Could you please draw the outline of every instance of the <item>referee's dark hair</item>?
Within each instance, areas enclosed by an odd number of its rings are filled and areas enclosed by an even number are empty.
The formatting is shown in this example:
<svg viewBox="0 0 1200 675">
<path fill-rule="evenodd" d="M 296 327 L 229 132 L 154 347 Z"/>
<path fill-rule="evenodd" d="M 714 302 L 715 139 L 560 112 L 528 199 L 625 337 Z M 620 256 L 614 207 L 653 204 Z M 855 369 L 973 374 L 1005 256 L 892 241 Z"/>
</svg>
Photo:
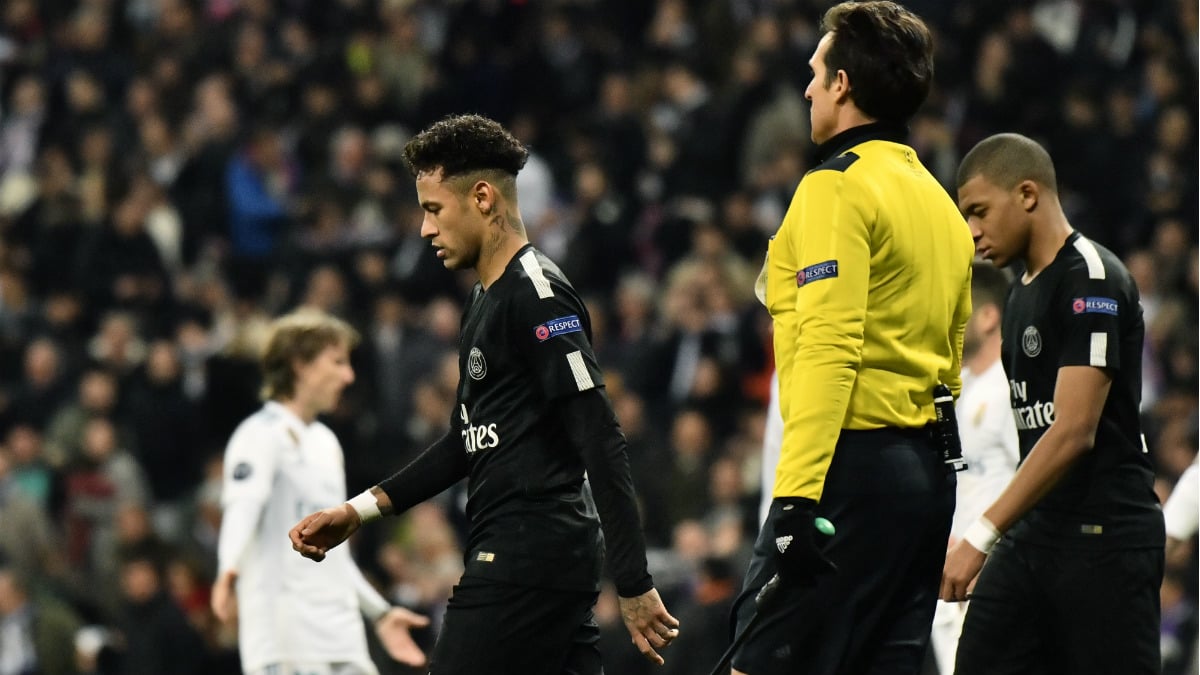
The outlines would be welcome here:
<svg viewBox="0 0 1200 675">
<path fill-rule="evenodd" d="M 998 268 L 990 262 L 975 260 L 972 265 L 972 278 L 971 291 L 973 308 L 978 308 L 988 304 L 994 305 L 1002 316 L 1012 281 L 1012 277 L 1006 269 Z"/>
<path fill-rule="evenodd" d="M 829 9 L 821 20 L 821 32 L 833 32 L 834 36 L 825 57 L 826 75 L 824 85 L 828 89 L 839 70 L 845 71 L 851 84 L 850 96 L 860 111 L 876 120 L 906 123 L 925 101 L 930 90 L 934 69 L 932 36 L 926 24 L 915 14 L 894 2 L 877 0 L 866 2 L 843 2 Z"/>
<path fill-rule="evenodd" d="M 957 175 L 957 187 L 960 188 L 976 176 L 982 176 L 989 182 L 1005 190 L 1010 190 L 1023 181 L 1030 180 L 1049 192 L 1057 194 L 1057 179 L 1053 161 L 1047 151 L 1037 142 L 1025 136 L 1014 133 L 1001 133 L 986 138 L 969 151 L 960 164 Z"/>
<path fill-rule="evenodd" d="M 472 177 L 482 174 L 491 182 L 496 183 L 511 199 L 515 194 L 515 177 L 525 164 L 529 154 L 524 145 L 499 123 L 482 115 L 466 114 L 448 116 L 435 123 L 411 139 L 404 148 L 404 155 L 407 166 L 414 177 L 442 170 L 442 180 Z"/>
</svg>

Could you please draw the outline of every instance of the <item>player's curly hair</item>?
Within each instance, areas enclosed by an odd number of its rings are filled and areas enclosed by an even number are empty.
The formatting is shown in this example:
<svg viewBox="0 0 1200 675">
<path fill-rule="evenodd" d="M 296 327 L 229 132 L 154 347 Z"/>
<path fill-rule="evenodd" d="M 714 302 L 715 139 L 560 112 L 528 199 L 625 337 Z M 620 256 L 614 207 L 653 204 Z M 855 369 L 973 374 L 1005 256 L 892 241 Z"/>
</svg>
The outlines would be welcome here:
<svg viewBox="0 0 1200 675">
<path fill-rule="evenodd" d="M 449 116 L 438 121 L 411 139 L 404 148 L 404 156 L 409 169 L 414 177 L 442 169 L 443 180 L 481 171 L 499 171 L 515 177 L 528 160 L 528 149 L 497 121 L 475 114 Z"/>
<path fill-rule="evenodd" d="M 843 2 L 829 9 L 822 18 L 821 27 L 823 32 L 834 32 L 834 38 L 825 56 L 826 75 L 824 85 L 828 87 L 840 69 L 846 72 L 851 85 L 850 96 L 860 111 L 873 118 L 882 121 L 905 123 L 913 116 L 928 96 L 934 71 L 932 36 L 926 24 L 915 14 L 894 2 L 880 0 L 865 2 Z"/>
</svg>

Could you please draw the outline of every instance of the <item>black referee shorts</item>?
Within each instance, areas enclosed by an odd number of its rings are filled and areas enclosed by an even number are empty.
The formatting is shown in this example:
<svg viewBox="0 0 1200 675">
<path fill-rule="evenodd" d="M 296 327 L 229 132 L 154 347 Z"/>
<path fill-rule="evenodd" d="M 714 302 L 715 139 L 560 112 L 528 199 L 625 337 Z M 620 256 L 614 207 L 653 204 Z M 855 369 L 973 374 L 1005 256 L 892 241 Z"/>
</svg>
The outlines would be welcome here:
<svg viewBox="0 0 1200 675">
<path fill-rule="evenodd" d="M 991 552 L 973 591 L 956 656 L 956 675 L 1157 675 L 1161 670 L 1160 645 L 1160 590 L 1165 555 L 1162 549 L 1133 549 L 1102 551 L 1058 549 L 1005 538 Z"/>
<path fill-rule="evenodd" d="M 600 675 L 602 671 L 598 646 L 599 630 L 592 612 L 598 595 L 594 592 L 562 591 L 515 585 L 476 577 L 463 577 L 453 591 L 431 662 L 430 675 Z"/>
<path fill-rule="evenodd" d="M 887 430 L 841 432 L 816 513 L 834 522 L 836 534 L 824 550 L 840 571 L 820 578 L 814 588 L 780 588 L 783 595 L 773 611 L 760 620 L 748 642 L 733 657 L 734 668 L 751 675 L 863 675 L 871 673 L 898 675 L 918 674 L 927 647 L 955 501 L 955 477 L 946 472 L 924 433 Z M 733 609 L 739 634 L 755 614 L 754 595 L 776 571 L 774 556 L 774 506 L 756 543 L 745 587 Z"/>
</svg>

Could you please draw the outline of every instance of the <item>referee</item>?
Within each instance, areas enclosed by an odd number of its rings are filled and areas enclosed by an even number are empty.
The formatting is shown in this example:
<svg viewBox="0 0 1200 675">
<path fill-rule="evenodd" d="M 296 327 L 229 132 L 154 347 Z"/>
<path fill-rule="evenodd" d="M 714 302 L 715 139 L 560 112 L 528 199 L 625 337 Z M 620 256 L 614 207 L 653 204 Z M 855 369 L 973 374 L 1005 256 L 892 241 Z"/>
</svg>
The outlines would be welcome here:
<svg viewBox="0 0 1200 675">
<path fill-rule="evenodd" d="M 1002 330 L 1002 353 L 1019 440 L 1021 465 L 1010 483 L 947 554 L 940 597 L 949 602 L 972 596 L 956 656 L 958 675 L 1062 675 L 1102 673 L 1148 675 L 1160 672 L 1160 588 L 1163 576 L 1165 534 L 1163 515 L 1153 488 L 1153 470 L 1142 438 L 1139 416 L 1144 328 L 1138 291 L 1127 269 L 1115 255 L 1072 229 L 1058 198 L 1055 168 L 1048 153 L 1033 140 L 1016 134 L 1001 134 L 983 140 L 965 156 L 958 172 L 958 200 L 982 256 L 1001 268 L 1019 260 L 1025 271 L 1008 295 Z"/>
<path fill-rule="evenodd" d="M 467 514 L 471 522 L 463 577 L 455 588 L 432 659 L 432 674 L 599 675 L 598 628 L 593 616 L 604 553 L 620 596 L 621 613 L 635 645 L 653 662 L 664 663 L 657 653 L 678 635 L 678 622 L 665 610 L 649 574 L 623 436 L 609 404 L 590 341 L 590 319 L 581 299 L 555 264 L 529 243 L 518 209 L 515 178 L 527 159 L 527 150 L 498 123 L 474 114 L 445 118 L 412 139 L 404 150 L 425 215 L 421 231 L 448 269 L 472 269 L 480 276 L 461 321 L 458 395 L 449 432 L 404 469 L 345 504 L 309 515 L 290 531 L 294 549 L 317 561 L 369 519 L 406 510 L 468 477 Z"/>
<path fill-rule="evenodd" d="M 905 142 L 906 124 L 929 92 L 933 68 L 931 35 L 921 19 L 893 2 L 846 2 L 829 9 L 822 21 L 823 35 L 809 63 L 813 76 L 804 95 L 811 101 L 811 128 L 820 163 L 802 179 L 780 228 L 770 242 L 765 267 L 764 301 L 772 317 L 784 432 L 773 496 L 734 615 L 739 632 L 755 614 L 754 594 L 777 572 L 785 595 L 732 659 L 736 674 L 918 673 L 926 649 L 954 505 L 955 482 L 926 428 L 935 418 L 934 388 L 942 382 L 958 395 L 964 330 L 970 311 L 972 239 L 954 203 Z M 816 542 L 814 520 L 819 515 L 834 521 L 838 533 L 825 544 Z"/>
</svg>

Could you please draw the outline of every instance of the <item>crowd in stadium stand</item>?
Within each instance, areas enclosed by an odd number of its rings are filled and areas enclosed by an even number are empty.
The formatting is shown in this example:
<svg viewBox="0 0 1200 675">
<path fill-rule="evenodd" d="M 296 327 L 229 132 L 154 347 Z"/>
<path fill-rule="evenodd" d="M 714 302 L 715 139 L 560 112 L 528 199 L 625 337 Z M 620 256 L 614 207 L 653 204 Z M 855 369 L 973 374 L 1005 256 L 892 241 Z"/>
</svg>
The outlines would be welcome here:
<svg viewBox="0 0 1200 675">
<path fill-rule="evenodd" d="M 766 246 L 812 156 L 804 89 L 824 1 L 788 0 L 6 0 L 0 18 L 0 622 L 27 602 L 48 620 L 35 645 L 45 673 L 237 673 L 235 631 L 213 620 L 208 602 L 220 516 L 221 453 L 233 427 L 259 405 L 256 356 L 268 318 L 301 306 L 319 307 L 353 322 L 365 339 L 354 355 L 359 378 L 329 422 L 345 447 L 350 495 L 398 468 L 448 427 L 457 383 L 457 323 L 470 278 L 445 271 L 418 233 L 422 215 L 401 151 L 409 136 L 450 112 L 480 112 L 506 123 L 533 151 L 518 181 L 522 216 L 533 241 L 561 266 L 590 304 L 596 347 L 629 447 L 657 584 L 685 628 L 662 673 L 707 672 L 728 641 L 727 613 L 756 531 L 760 452 L 771 368 L 769 317 L 752 292 Z M 906 1 L 937 30 L 935 91 L 911 127 L 911 143 L 949 191 L 962 153 L 992 132 L 1016 131 L 1042 140 L 1057 161 L 1062 201 L 1075 228 L 1121 255 L 1139 284 L 1146 325 L 1143 420 L 1163 499 L 1197 454 L 1197 7 L 1189 0 Z M 462 491 L 453 491 L 405 516 L 370 525 L 353 542 L 359 562 L 392 601 L 431 614 L 435 626 L 418 637 L 430 645 L 441 609 L 461 570 Z M 1187 672 L 1198 632 L 1195 540 L 1169 560 L 1163 591 L 1164 673 Z M 610 590 L 597 607 L 609 673 L 649 672 L 628 642 Z"/>
</svg>

